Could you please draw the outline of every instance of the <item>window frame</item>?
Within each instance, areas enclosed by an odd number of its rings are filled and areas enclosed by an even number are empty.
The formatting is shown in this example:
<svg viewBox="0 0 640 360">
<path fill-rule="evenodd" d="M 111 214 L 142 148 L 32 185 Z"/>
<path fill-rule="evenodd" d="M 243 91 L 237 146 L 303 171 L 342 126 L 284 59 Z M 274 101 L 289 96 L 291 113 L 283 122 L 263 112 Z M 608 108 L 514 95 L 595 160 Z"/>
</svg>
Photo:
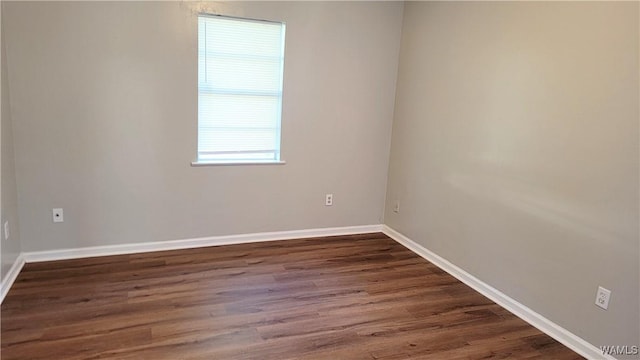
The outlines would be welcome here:
<svg viewBox="0 0 640 360">
<path fill-rule="evenodd" d="M 205 89 L 204 93 L 211 94 L 236 94 L 276 96 L 279 98 L 277 121 L 276 139 L 278 145 L 276 149 L 277 154 L 276 159 L 269 159 L 263 160 L 253 159 L 243 160 L 239 159 L 221 160 L 211 160 L 201 159 L 199 150 L 200 140 L 200 98 L 201 90 L 199 78 L 197 82 L 197 107 L 198 113 L 196 131 L 196 160 L 191 162 L 191 166 L 206 166 L 269 165 L 282 165 L 287 163 L 282 158 L 282 106 L 284 91 L 284 75 L 286 24 L 284 21 L 277 21 L 242 17 L 218 14 L 204 13 L 202 12 L 197 14 L 198 23 L 201 17 L 218 18 L 223 18 L 238 21 L 276 24 L 282 26 L 282 53 L 280 65 L 280 91 L 271 91 L 257 92 L 227 89 L 214 89 L 216 88 Z M 199 67 L 200 59 L 199 31 L 196 39 L 198 40 L 197 53 L 197 70 L 200 71 Z M 246 152 L 241 151 L 229 151 L 228 153 L 242 154 Z M 257 153 L 261 151 L 251 151 L 251 153 Z"/>
</svg>

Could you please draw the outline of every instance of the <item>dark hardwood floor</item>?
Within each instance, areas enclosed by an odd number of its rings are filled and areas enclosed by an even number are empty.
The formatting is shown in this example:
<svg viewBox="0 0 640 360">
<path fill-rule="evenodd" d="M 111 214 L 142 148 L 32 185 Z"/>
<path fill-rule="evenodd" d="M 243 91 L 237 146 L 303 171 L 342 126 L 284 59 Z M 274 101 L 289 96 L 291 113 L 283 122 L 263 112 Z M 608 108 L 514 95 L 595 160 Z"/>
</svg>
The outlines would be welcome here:
<svg viewBox="0 0 640 360">
<path fill-rule="evenodd" d="M 539 359 L 581 359 L 578 355 L 382 234 L 370 234 L 301 240 L 294 240 L 51 262 L 26 264 L 1 307 L 1 360 L 20 359 L 393 359 L 475 359 L 496 358 Z"/>
</svg>

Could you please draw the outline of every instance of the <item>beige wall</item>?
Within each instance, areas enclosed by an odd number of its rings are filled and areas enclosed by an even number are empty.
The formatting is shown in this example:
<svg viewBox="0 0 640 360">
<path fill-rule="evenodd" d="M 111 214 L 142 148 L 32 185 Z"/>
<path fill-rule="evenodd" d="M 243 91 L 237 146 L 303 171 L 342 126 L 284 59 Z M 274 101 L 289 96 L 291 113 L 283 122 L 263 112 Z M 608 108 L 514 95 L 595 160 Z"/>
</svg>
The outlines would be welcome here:
<svg viewBox="0 0 640 360">
<path fill-rule="evenodd" d="M 169 240 L 218 235 L 374 224 L 382 223 L 403 3 L 241 3 L 203 5 L 199 2 L 7 2 L 3 12 L 8 50 L 20 208 L 21 232 L 25 251 Z M 287 22 L 287 29 L 282 132 L 282 156 L 287 165 L 190 167 L 196 155 L 197 97 L 197 11 L 202 11 Z M 64 207 L 65 223 L 52 224 L 51 208 Z M 334 206 L 324 207 L 324 193 L 334 193 Z"/>
<path fill-rule="evenodd" d="M 407 3 L 403 25 L 401 3 L 240 3 L 203 5 L 199 2 L 92 3 L 88 2 L 23 3 L 2 2 L 9 69 L 2 68 L 2 214 L 17 201 L 5 198 L 12 192 L 11 140 L 14 144 L 22 243 L 25 251 L 168 240 L 203 236 L 381 223 L 388 170 L 385 223 L 595 345 L 634 345 L 640 337 L 638 211 L 638 3 Z M 189 167 L 196 154 L 196 11 L 287 21 L 287 44 L 283 114 L 283 166 Z M 599 310 L 593 303 L 598 284 L 613 290 L 609 311 Z M 388 157 L 401 28 L 403 32 L 390 163 Z M 20 247 L 19 242 L 3 243 L 3 274 Z M 53 225 L 50 212 L 53 207 L 65 208 L 65 223 Z M 325 192 L 335 195 L 334 207 L 323 206 Z M 11 114 L 8 110 L 7 79 L 11 85 Z M 396 199 L 402 203 L 399 215 L 392 211 Z"/>
<path fill-rule="evenodd" d="M 385 223 L 491 285 L 595 345 L 637 345 L 640 338 L 638 201 L 639 169 L 639 66 L 638 3 L 571 2 L 567 3 L 406 3 L 405 10 L 385 216 Z M 613 291 L 608 312 L 593 305 L 598 284 Z M 391 210 L 397 198 L 401 206 L 398 215 Z"/>
<path fill-rule="evenodd" d="M 0 200 L 1 198 L 0 235 L 1 256 L 0 263 L 0 279 L 3 279 L 17 258 L 21 250 L 18 216 L 17 191 L 14 158 L 11 114 L 9 104 L 9 88 L 7 78 L 7 66 L 4 35 L 2 31 L 0 44 L 1 60 L 1 101 L 0 105 L 1 111 L 1 170 L 1 187 Z M 5 239 L 2 227 L 6 220 L 9 222 L 10 234 L 9 238 Z"/>
</svg>

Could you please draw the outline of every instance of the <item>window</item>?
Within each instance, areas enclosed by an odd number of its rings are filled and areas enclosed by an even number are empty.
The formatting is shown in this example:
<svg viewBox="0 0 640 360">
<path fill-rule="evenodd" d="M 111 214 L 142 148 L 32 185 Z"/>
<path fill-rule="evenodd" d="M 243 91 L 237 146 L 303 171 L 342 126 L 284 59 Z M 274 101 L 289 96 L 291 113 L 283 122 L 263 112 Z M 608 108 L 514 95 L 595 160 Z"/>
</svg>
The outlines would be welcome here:
<svg viewBox="0 0 640 360">
<path fill-rule="evenodd" d="M 261 163 L 280 162 L 280 133 L 284 51 L 285 25 L 281 23 L 218 16 L 200 15 L 198 19 L 198 148 L 197 163 Z"/>
</svg>

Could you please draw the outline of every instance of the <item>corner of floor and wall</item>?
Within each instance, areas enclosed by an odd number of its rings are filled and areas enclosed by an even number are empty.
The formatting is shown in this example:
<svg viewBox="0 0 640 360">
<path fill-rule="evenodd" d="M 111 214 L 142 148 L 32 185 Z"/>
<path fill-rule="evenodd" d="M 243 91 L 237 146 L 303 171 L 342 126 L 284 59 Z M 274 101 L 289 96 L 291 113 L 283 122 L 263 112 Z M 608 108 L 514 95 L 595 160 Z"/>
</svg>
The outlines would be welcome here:
<svg viewBox="0 0 640 360">
<path fill-rule="evenodd" d="M 208 2 L 5 2 L 0 3 L 2 67 L 1 116 L 1 296 L 3 300 L 25 262 L 306 237 L 383 232 L 588 359 L 632 358 L 633 354 L 604 355 L 601 347 L 611 346 L 627 352 L 640 345 L 640 270 L 639 197 L 640 145 L 639 2 Z M 199 11 L 287 22 L 287 43 L 282 118 L 282 153 L 287 165 L 190 167 L 196 150 L 196 15 Z M 607 311 L 594 305 L 598 286 L 612 291 Z M 51 208 L 64 208 L 64 223 L 52 223 Z M 333 193 L 334 206 L 324 206 L 324 194 Z"/>
</svg>

